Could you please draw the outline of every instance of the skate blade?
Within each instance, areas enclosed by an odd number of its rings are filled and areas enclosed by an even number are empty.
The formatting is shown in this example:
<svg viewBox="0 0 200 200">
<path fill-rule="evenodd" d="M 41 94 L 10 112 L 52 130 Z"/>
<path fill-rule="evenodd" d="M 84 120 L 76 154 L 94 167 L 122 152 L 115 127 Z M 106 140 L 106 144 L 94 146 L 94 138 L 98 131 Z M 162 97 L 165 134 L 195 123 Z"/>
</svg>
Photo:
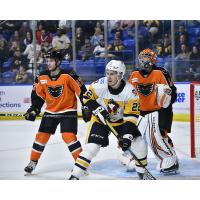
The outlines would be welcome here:
<svg viewBox="0 0 200 200">
<path fill-rule="evenodd" d="M 24 176 L 32 176 L 35 175 L 30 172 L 25 172 Z"/>
<path fill-rule="evenodd" d="M 160 171 L 161 174 L 165 176 L 177 175 L 180 174 L 179 170 L 172 170 L 174 171 L 170 171 L 166 172 Z"/>
</svg>

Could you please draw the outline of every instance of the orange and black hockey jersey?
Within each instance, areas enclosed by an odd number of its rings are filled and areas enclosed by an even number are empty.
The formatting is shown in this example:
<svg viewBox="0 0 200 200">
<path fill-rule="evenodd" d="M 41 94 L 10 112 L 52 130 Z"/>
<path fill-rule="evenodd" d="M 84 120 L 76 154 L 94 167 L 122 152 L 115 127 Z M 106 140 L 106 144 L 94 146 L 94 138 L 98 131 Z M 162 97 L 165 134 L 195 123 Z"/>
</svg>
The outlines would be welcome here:
<svg viewBox="0 0 200 200">
<path fill-rule="evenodd" d="M 59 74 L 57 76 L 53 77 L 50 76 L 49 71 L 46 71 L 40 74 L 36 79 L 32 93 L 31 97 L 32 101 L 32 105 L 39 109 L 43 106 L 44 102 L 46 103 L 46 111 L 50 113 L 62 113 L 68 111 L 76 111 L 77 109 L 77 102 L 76 95 L 78 96 L 86 90 L 86 88 L 82 89 L 85 90 L 81 92 L 81 90 L 84 84 L 82 84 L 81 79 L 72 71 L 61 70 Z"/>
<path fill-rule="evenodd" d="M 160 70 L 154 70 L 146 77 L 142 76 L 142 74 L 138 71 L 133 71 L 129 79 L 129 83 L 131 83 L 136 89 L 139 95 L 140 99 L 140 110 L 143 111 L 152 111 L 160 109 L 161 107 L 157 105 L 156 94 L 155 89 L 155 85 L 158 84 L 164 84 L 168 85 L 167 81 L 163 74 Z"/>
</svg>

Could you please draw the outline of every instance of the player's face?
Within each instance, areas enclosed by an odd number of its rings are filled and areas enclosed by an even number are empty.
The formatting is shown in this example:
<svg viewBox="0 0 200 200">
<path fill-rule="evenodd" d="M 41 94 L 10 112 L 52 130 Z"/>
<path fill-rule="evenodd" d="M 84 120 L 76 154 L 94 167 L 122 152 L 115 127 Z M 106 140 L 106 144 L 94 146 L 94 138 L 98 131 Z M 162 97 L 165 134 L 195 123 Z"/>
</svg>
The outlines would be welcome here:
<svg viewBox="0 0 200 200">
<path fill-rule="evenodd" d="M 140 64 L 142 65 L 146 63 L 151 61 L 149 57 L 150 56 L 142 56 L 140 59 Z"/>
<path fill-rule="evenodd" d="M 48 58 L 47 60 L 48 70 L 51 71 L 55 69 L 56 67 L 56 63 L 54 59 L 52 58 Z"/>
<path fill-rule="evenodd" d="M 146 71 L 148 73 L 151 71 L 152 67 L 150 64 L 151 62 L 151 58 L 150 60 L 149 56 L 142 56 L 144 57 L 140 58 L 140 69 Z"/>
<path fill-rule="evenodd" d="M 109 86 L 113 87 L 117 84 L 119 79 L 118 74 L 116 71 L 107 70 L 106 73 L 106 75 L 108 83 Z"/>
</svg>

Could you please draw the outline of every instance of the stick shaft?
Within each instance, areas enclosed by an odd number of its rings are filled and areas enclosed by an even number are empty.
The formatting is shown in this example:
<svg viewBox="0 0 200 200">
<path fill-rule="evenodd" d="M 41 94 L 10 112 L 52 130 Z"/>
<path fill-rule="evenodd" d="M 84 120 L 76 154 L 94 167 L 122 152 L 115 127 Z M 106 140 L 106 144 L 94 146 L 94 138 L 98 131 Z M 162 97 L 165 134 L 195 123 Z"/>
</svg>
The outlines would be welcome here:
<svg viewBox="0 0 200 200">
<path fill-rule="evenodd" d="M 156 179 L 148 170 L 137 157 L 132 151 L 133 150 L 128 149 L 128 150 L 135 160 L 139 163 L 141 167 L 145 169 L 148 175 L 154 180 L 156 180 Z M 116 137 L 119 135 L 117 132 L 110 123 L 110 121 L 109 123 L 106 119 L 106 122 L 108 126 L 112 132 Z"/>
</svg>

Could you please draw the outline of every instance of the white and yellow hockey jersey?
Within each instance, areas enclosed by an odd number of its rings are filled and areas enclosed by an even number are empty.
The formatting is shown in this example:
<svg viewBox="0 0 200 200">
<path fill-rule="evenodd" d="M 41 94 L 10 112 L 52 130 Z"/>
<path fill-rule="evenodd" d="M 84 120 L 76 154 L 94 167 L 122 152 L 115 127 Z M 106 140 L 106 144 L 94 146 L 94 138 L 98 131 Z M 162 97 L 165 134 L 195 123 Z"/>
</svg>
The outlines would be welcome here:
<svg viewBox="0 0 200 200">
<path fill-rule="evenodd" d="M 123 80 L 121 85 L 117 90 L 113 90 L 112 88 L 108 86 L 106 77 L 104 77 L 92 83 L 87 91 L 84 95 L 84 102 L 86 105 L 90 102 L 95 101 L 102 106 L 108 111 L 110 117 L 110 121 L 116 125 L 118 125 L 127 121 L 133 122 L 135 124 L 140 113 L 139 98 L 139 97 L 136 90 L 130 83 L 124 81 Z M 98 121 L 96 117 L 92 115 L 92 120 Z"/>
</svg>

